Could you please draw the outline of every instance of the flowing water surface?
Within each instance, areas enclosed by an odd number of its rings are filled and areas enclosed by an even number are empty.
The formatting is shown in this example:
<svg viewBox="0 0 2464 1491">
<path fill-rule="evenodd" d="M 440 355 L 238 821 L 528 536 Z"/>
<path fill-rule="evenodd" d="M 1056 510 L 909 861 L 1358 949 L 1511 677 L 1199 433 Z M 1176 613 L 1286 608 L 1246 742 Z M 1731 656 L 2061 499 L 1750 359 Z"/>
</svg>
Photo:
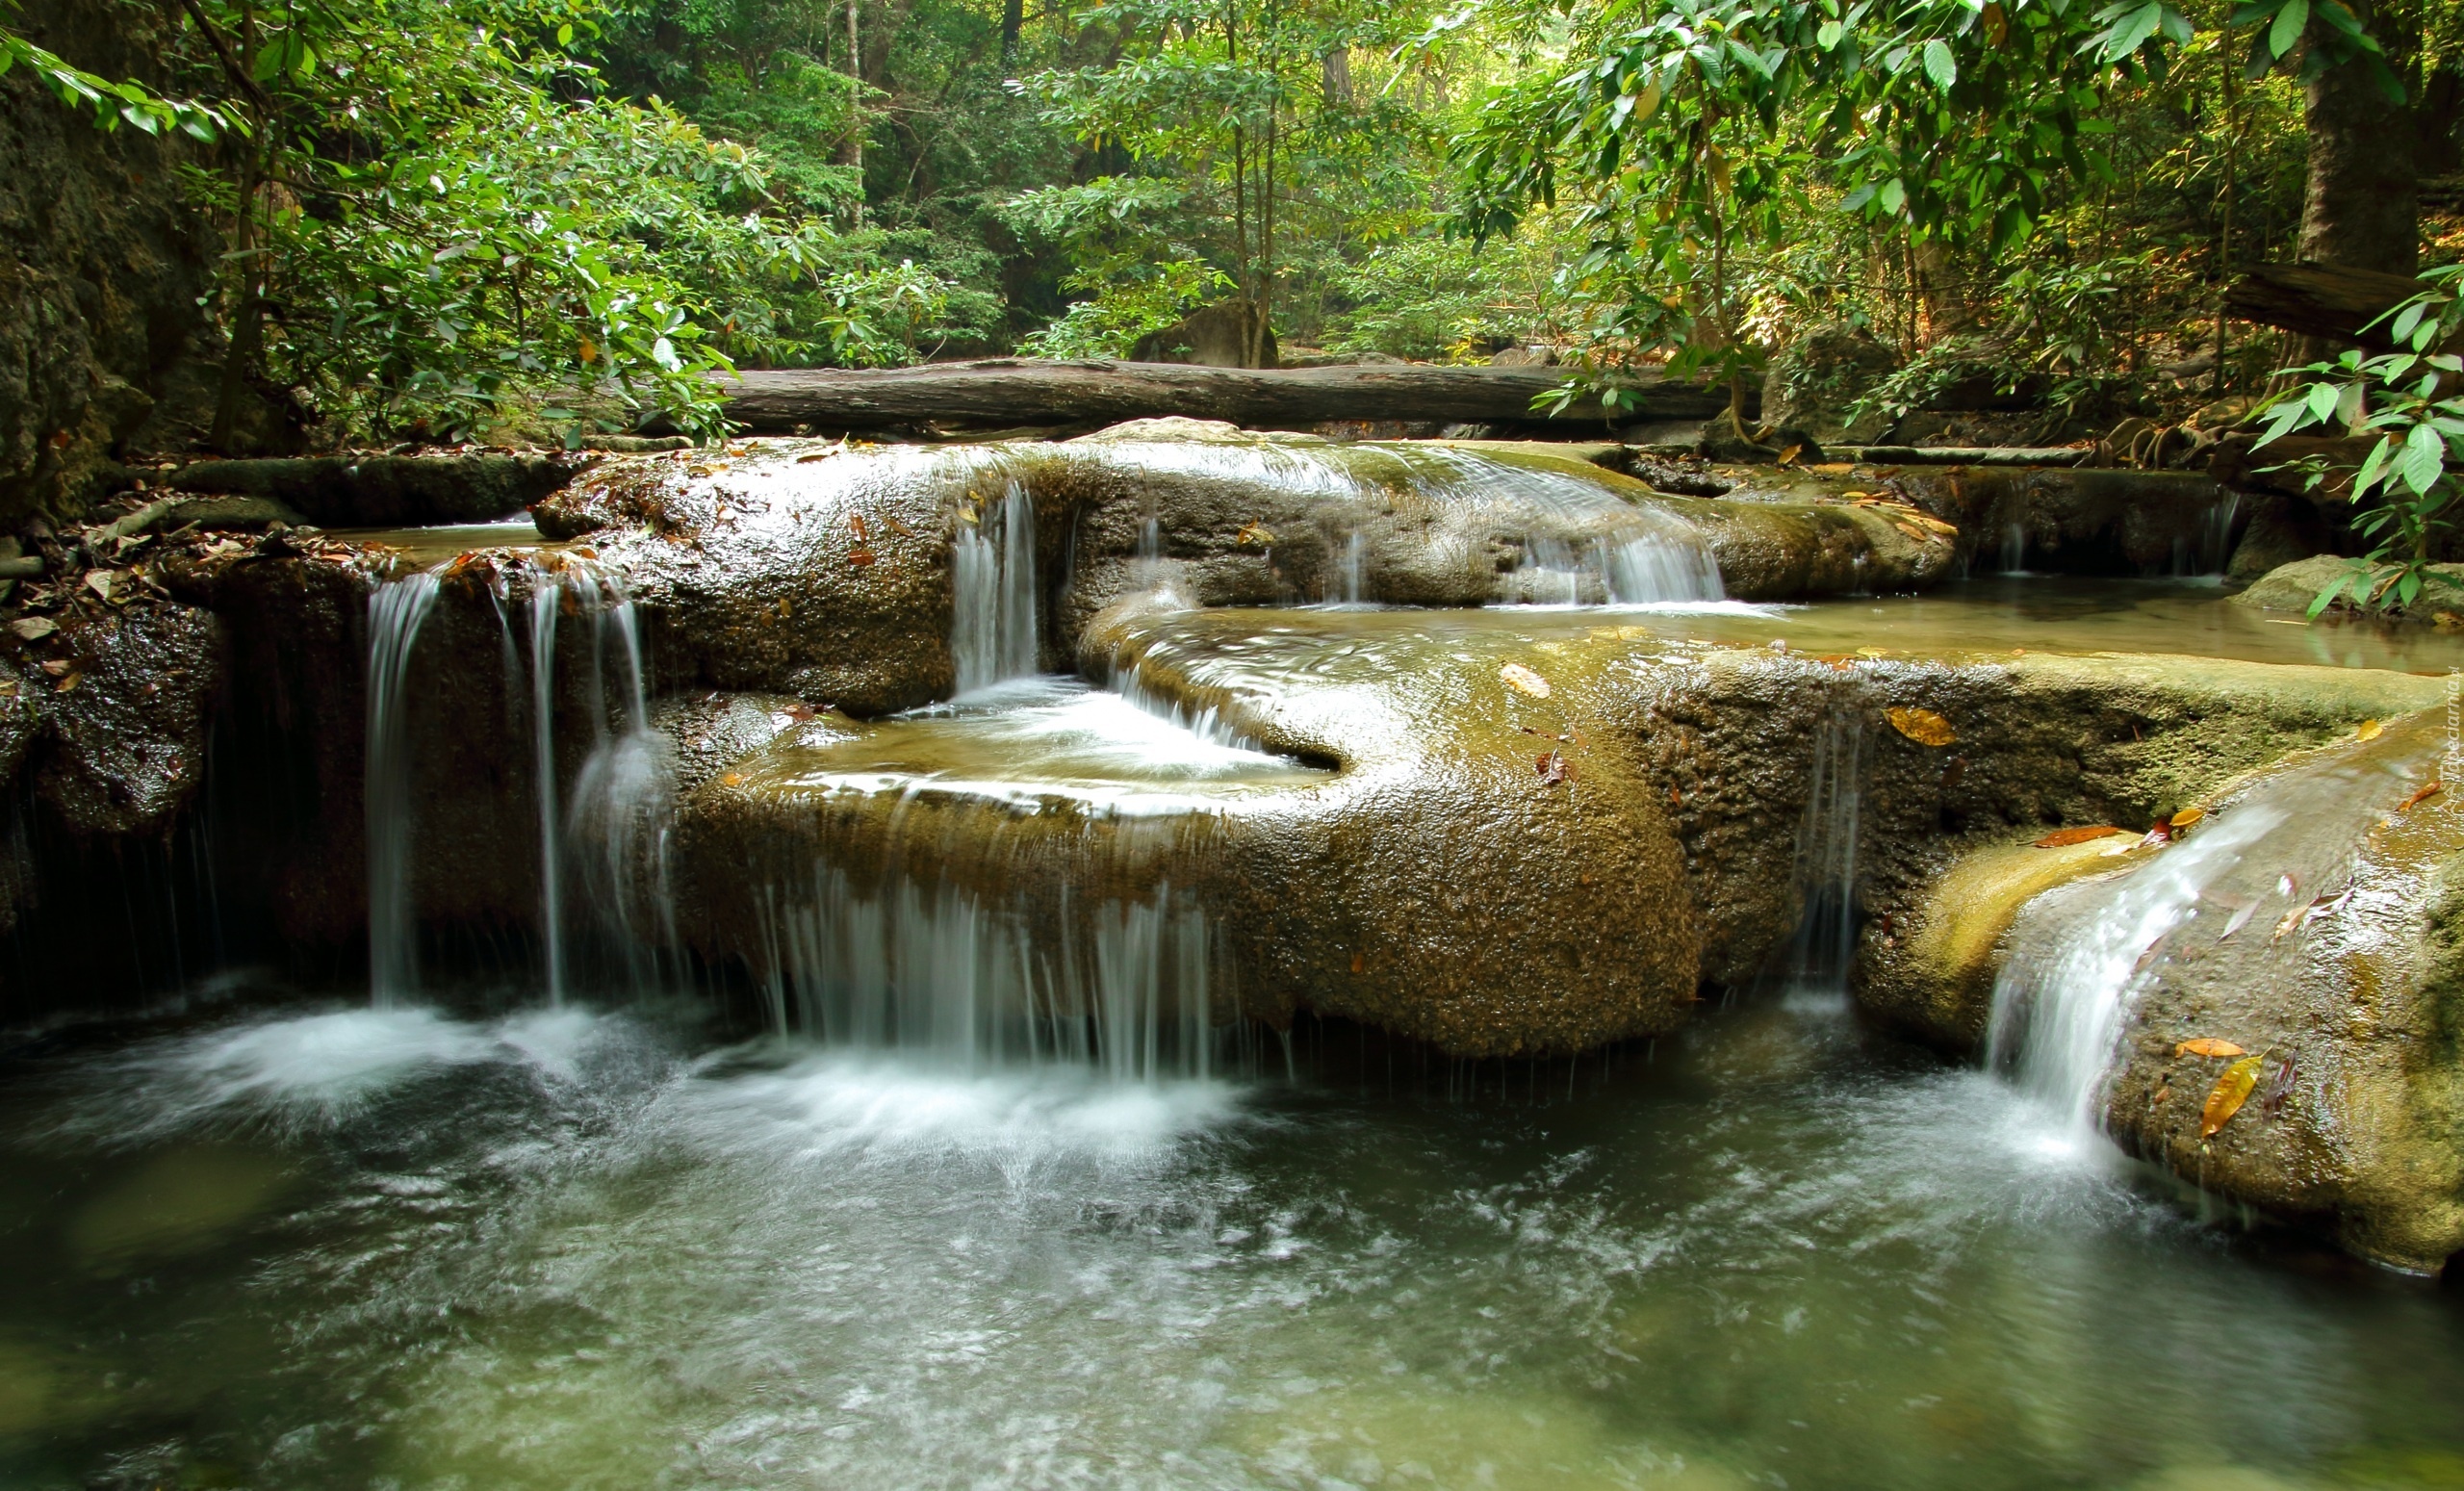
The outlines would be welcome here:
<svg viewBox="0 0 2464 1491">
<path fill-rule="evenodd" d="M 713 1047 L 661 1013 L 559 1009 L 491 1018 L 411 1009 L 269 1013 L 20 1048 L 0 1092 L 0 1482 L 30 1486 L 720 1486 L 2176 1487 L 2441 1486 L 2464 1479 L 2464 1297 L 2201 1221 L 2036 1098 L 1862 1032 L 1836 998 L 1799 995 L 1713 1013 L 1687 1036 L 1575 1063 L 1434 1067 L 1323 1031 L 1291 1075 L 1126 1084 L 1049 1066 L 964 1075 L 927 1063 L 772 1043 Z"/>
</svg>

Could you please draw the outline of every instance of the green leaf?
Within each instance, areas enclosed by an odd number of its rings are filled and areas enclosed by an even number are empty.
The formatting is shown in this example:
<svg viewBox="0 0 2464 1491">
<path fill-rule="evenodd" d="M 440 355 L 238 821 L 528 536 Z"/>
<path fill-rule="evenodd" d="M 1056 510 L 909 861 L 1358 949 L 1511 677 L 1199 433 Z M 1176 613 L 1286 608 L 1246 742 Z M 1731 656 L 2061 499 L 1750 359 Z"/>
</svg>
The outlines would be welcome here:
<svg viewBox="0 0 2464 1491">
<path fill-rule="evenodd" d="M 1835 48 L 1844 33 L 1842 22 L 1832 18 L 1823 22 L 1817 30 L 1816 39 L 1817 46 L 1826 51 Z"/>
<path fill-rule="evenodd" d="M 2445 443 L 2434 429 L 2426 425 L 2417 425 L 2408 436 L 2397 466 L 2403 480 L 2416 494 L 2426 494 L 2442 475 L 2445 453 Z"/>
<path fill-rule="evenodd" d="M 1887 214 L 1898 215 L 1907 202 L 1907 190 L 1901 178 L 1893 177 L 1879 188 L 1878 196 L 1879 203 Z"/>
<path fill-rule="evenodd" d="M 2288 56 L 2298 42 L 2307 24 L 2310 13 L 2310 0 L 2288 0 L 2283 8 L 2277 12 L 2267 35 L 2267 43 L 2272 55 L 2278 59 Z"/>
<path fill-rule="evenodd" d="M 1948 93 L 1956 82 L 1958 74 L 1957 63 L 1947 42 L 1938 38 L 1927 42 L 1924 48 L 1923 59 L 1925 71 L 1938 90 Z"/>
<path fill-rule="evenodd" d="M 2150 0 L 2117 23 L 2104 53 L 2107 62 L 2118 62 L 2134 54 L 2156 31 L 2164 19 L 2164 6 L 2157 0 Z"/>
</svg>

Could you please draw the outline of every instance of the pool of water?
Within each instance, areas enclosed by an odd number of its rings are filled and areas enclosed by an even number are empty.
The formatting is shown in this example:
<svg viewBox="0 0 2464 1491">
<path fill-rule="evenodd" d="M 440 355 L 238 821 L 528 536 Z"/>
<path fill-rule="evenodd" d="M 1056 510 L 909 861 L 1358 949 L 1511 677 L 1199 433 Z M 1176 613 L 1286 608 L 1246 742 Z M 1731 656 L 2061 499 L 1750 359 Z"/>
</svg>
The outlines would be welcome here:
<svg viewBox="0 0 2464 1491">
<path fill-rule="evenodd" d="M 9 1057 L 0 1114 L 0 1480 L 13 1486 L 498 1487 L 1040 1486 L 1351 1487 L 2422 1487 L 2464 1485 L 2464 1296 L 2199 1218 L 2012 1088 L 1862 1031 L 1835 995 L 1804 994 L 1713 1012 L 1686 1036 L 1567 1064 L 1443 1066 L 1330 1029 L 1239 1080 L 1121 1085 L 1053 1067 L 962 1075 L 925 1064 L 779 1043 L 718 1044 L 658 1010 L 475 1015 L 304 1007 L 52 1039 Z"/>
</svg>

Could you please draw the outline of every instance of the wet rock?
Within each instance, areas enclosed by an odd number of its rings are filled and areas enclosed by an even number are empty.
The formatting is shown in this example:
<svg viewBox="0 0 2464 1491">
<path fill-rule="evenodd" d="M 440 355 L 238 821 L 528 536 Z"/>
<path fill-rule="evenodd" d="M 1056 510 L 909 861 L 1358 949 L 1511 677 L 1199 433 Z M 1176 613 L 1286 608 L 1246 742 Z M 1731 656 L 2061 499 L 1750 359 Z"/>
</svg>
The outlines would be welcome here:
<svg viewBox="0 0 2464 1491">
<path fill-rule="evenodd" d="M 2246 497 L 2250 511 L 2226 569 L 2226 582 L 2246 587 L 2272 571 L 2331 549 L 2334 536 L 2307 501 L 2280 495 L 2263 494 Z"/>
<path fill-rule="evenodd" d="M 2331 554 L 2317 554 L 2272 569 L 2231 599 L 2237 604 L 2266 611 L 2306 615 L 2318 595 L 2331 583 L 2354 570 L 2354 560 Z M 2431 565 L 2422 593 L 2411 604 L 2398 609 L 2374 610 L 2374 615 L 2393 623 L 2438 626 L 2447 630 L 2464 624 L 2464 564 Z M 2397 572 L 2393 566 L 2381 566 L 2363 582 L 2364 593 L 2377 593 Z M 2350 616 L 2357 611 L 2347 589 L 2331 605 L 2336 617 Z"/>
<path fill-rule="evenodd" d="M 1807 658 L 1757 649 L 1720 649 L 1688 657 L 1622 663 L 1621 702 L 1604 712 L 1668 802 L 1705 929 L 1705 978 L 1731 988 L 1755 982 L 1798 924 L 1806 891 L 1795 869 L 1817 744 L 1826 734 L 1856 755 L 1864 782 L 1858 830 L 1861 1001 L 1880 1017 L 1943 1044 L 1972 1045 L 1984 1013 L 1960 995 L 1955 969 L 1911 964 L 1908 946 L 1930 924 L 1929 888 L 1956 859 L 1978 848 L 2033 840 L 2058 825 L 2113 823 L 2137 832 L 2233 777 L 2371 718 L 2417 707 L 2436 684 L 2399 674 L 2112 655 L 1926 661 Z M 1891 707 L 1934 710 L 1957 733 L 1950 746 L 1923 746 L 1888 724 Z"/>
<path fill-rule="evenodd" d="M 1816 440 L 1863 444 L 1880 437 L 1888 421 L 1878 413 L 1851 422 L 1851 407 L 1900 366 L 1897 352 L 1858 327 L 1834 322 L 1814 328 L 1783 347 L 1772 357 L 1764 377 L 1762 419 L 1773 424 L 1804 427 Z"/>
<path fill-rule="evenodd" d="M 277 502 L 326 527 L 398 527 L 491 521 L 517 513 L 569 483 L 581 462 L 568 457 L 480 453 L 421 456 L 342 456 L 195 462 L 167 475 L 164 482 L 177 492 L 260 498 Z"/>
<path fill-rule="evenodd" d="M 960 523 L 1005 490 L 1006 449 L 861 449 L 814 441 L 736 446 L 724 452 L 613 459 L 538 506 L 537 522 L 551 537 L 591 536 L 590 560 L 623 580 L 648 617 L 662 687 L 783 692 L 861 714 L 883 713 L 948 696 L 956 678 L 948 642 L 952 616 L 951 550 Z"/>
<path fill-rule="evenodd" d="M 2348 1248 L 2398 1267 L 2432 1272 L 2464 1248 L 2464 812 L 2442 792 L 2416 802 L 2446 746 L 2443 719 L 2432 710 L 2367 741 L 2349 739 L 2296 758 L 2220 800 L 2212 834 L 2235 814 L 2269 814 L 2267 831 L 2230 864 L 2203 880 L 2200 900 L 2140 956 L 2115 1067 L 2101 1095 L 2104 1124 L 2123 1145 L 2208 1192 L 2331 1227 Z M 2181 1052 L 2183 1041 L 2226 1039 L 2258 1059 L 2255 1086 L 2236 1115 L 2203 1138 L 2202 1105 L 2229 1061 Z M 2031 908 L 2057 938 L 2063 915 L 2096 915 L 2094 903 Z"/>
<path fill-rule="evenodd" d="M 1970 467 L 1908 467 L 1889 475 L 1890 485 L 1932 513 L 1959 527 L 1973 569 L 1996 569 L 2015 537 L 2026 568 L 2070 574 L 2198 574 L 2223 571 L 2245 514 L 2243 500 L 2202 473 L 2107 469 L 2014 469 Z"/>
<path fill-rule="evenodd" d="M 1145 957 L 1136 928 L 1181 924 L 1174 953 L 1210 964 L 1215 1020 L 1239 1015 L 1283 1026 L 1301 1010 L 1360 1019 L 1468 1057 L 1561 1052 L 1675 1028 L 1692 1005 L 1698 955 L 1693 911 L 1651 790 L 1616 754 L 1591 751 L 1569 734 L 1589 708 L 1584 658 L 1545 659 L 1559 686 L 1545 705 L 1504 683 L 1494 656 L 1462 661 L 1406 639 L 1411 667 L 1302 612 L 1265 634 L 1238 612 L 1163 612 L 1132 603 L 1098 617 L 1081 639 L 1086 669 L 1127 677 L 1152 705 L 1226 720 L 1265 747 L 1323 769 L 1239 792 L 1190 784 L 1168 799 L 1029 780 L 996 792 L 913 761 L 899 768 L 835 767 L 849 729 L 825 720 L 800 726 L 691 793 L 676 836 L 683 923 L 708 953 L 746 961 L 758 987 L 774 983 L 799 934 L 777 909 L 812 904 L 967 908 L 942 924 L 966 946 L 1022 947 L 1037 967 Z M 1298 686 L 1259 688 L 1260 672 Z"/>
<path fill-rule="evenodd" d="M 42 681 L 34 694 L 42 723 L 42 739 L 31 762 L 37 798 L 75 833 L 95 835 L 164 834 L 195 790 L 204 768 L 207 704 L 219 680 L 218 627 L 211 614 L 182 605 L 144 604 L 118 611 L 73 608 L 62 615 L 57 631 L 28 645 Z"/>
</svg>

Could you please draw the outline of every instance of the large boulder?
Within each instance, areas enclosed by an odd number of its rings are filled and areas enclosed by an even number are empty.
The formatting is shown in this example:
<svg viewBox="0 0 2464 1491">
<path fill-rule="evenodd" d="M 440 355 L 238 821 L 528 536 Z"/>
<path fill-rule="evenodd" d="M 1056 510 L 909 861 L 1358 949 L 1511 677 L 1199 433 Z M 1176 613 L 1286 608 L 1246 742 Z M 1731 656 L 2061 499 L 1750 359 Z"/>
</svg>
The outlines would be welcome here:
<svg viewBox="0 0 2464 1491">
<path fill-rule="evenodd" d="M 1283 1027 L 1301 1011 L 1359 1019 L 1467 1057 L 1560 1053 L 1675 1029 L 1693 1004 L 1699 955 L 1694 911 L 1654 790 L 1621 755 L 1579 744 L 1603 663 L 1626 642 L 1536 656 L 1520 683 L 1500 671 L 1520 648 L 1438 645 L 1410 628 L 1365 638 L 1335 615 L 1283 612 L 1270 628 L 1241 611 L 1166 611 L 1133 600 L 1093 619 L 1080 636 L 1084 669 L 1123 678 L 1149 707 L 1213 722 L 1273 753 L 1240 776 L 1151 785 L 1034 771 L 1009 751 L 970 773 L 951 743 L 917 743 L 933 722 L 873 724 L 815 716 L 710 779 L 685 800 L 676 841 L 683 924 L 707 954 L 743 961 L 778 1002 L 854 1020 L 843 987 L 868 979 L 913 990 L 920 967 L 865 973 L 882 959 L 938 967 L 977 1004 L 900 1007 L 902 1021 L 988 1020 L 986 1004 L 1033 998 L 1048 1013 L 1105 1021 L 1159 956 L 1182 991 L 1205 989 L 1213 1022 L 1240 1015 Z"/>
<path fill-rule="evenodd" d="M 2331 584 L 2355 574 L 2355 560 L 2332 554 L 2316 554 L 2278 566 L 2265 573 L 2233 597 L 2236 604 L 2259 610 L 2306 616 L 2319 594 Z M 2433 625 L 2448 630 L 2464 624 L 2464 564 L 2430 565 L 2422 591 L 2409 605 L 2372 607 L 2373 613 L 2392 622 Z M 2395 566 L 2373 566 L 2359 586 L 2366 597 L 2381 595 L 2399 575 Z M 2349 581 L 2331 605 L 2336 620 L 2349 617 L 2362 609 L 2354 601 Z"/>
<path fill-rule="evenodd" d="M 1769 424 L 1803 428 L 1821 441 L 1864 444 L 1878 439 L 1890 422 L 1879 411 L 1852 421 L 1853 406 L 1901 365 L 1897 352 L 1860 326 L 1829 322 L 1807 332 L 1773 354 L 1765 373 L 1760 418 Z"/>
</svg>

